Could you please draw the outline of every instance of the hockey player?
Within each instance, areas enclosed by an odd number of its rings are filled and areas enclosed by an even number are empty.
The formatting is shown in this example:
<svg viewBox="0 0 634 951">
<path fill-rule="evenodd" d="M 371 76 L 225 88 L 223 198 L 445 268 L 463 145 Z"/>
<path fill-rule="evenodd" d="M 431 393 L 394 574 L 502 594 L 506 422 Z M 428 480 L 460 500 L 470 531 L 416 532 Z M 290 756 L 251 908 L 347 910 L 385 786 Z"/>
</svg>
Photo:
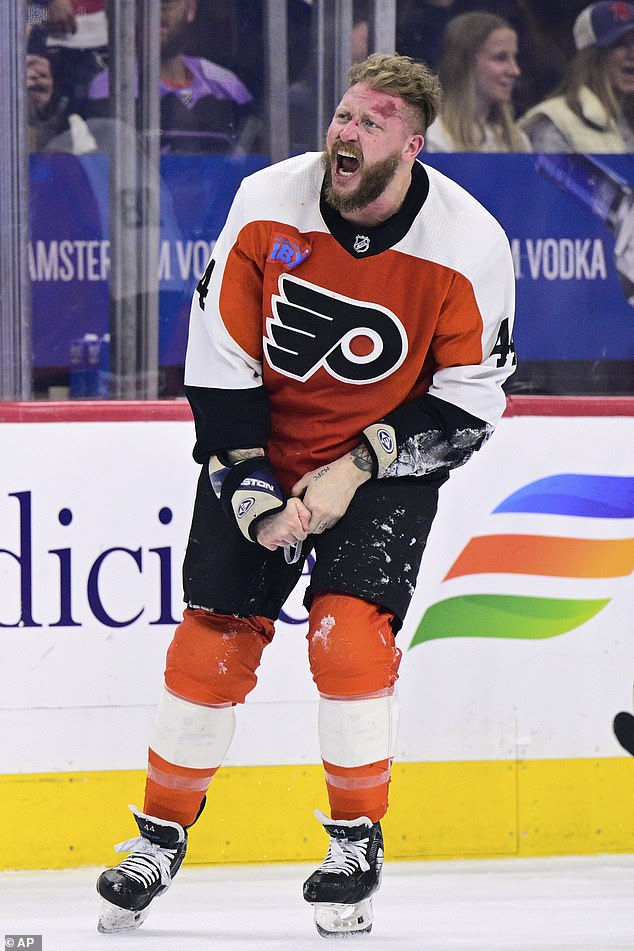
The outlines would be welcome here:
<svg viewBox="0 0 634 951">
<path fill-rule="evenodd" d="M 349 84 L 328 130 L 324 152 L 295 157 L 244 179 L 192 302 L 185 384 L 197 427 L 194 457 L 202 465 L 183 573 L 187 608 L 167 653 L 164 689 L 151 734 L 144 811 L 133 810 L 141 836 L 118 847 L 132 854 L 99 878 L 98 889 L 104 900 L 100 930 L 109 931 L 140 925 L 152 900 L 169 886 L 185 855 L 188 831 L 200 814 L 211 779 L 222 762 L 234 732 L 234 710 L 254 686 L 263 648 L 273 639 L 275 618 L 301 575 L 303 558 L 313 548 L 317 558 L 304 600 L 309 612 L 309 662 L 319 694 L 319 738 L 331 815 L 316 814 L 330 839 L 326 859 L 303 885 L 320 935 L 363 933 L 372 927 L 372 896 L 379 886 L 383 859 L 381 820 L 386 813 L 397 726 L 396 683 L 401 652 L 394 641 L 411 599 L 442 483 L 486 441 L 505 409 L 502 384 L 513 369 L 514 278 L 508 241 L 499 224 L 460 186 L 416 160 L 439 102 L 438 80 L 422 63 L 397 55 L 376 54 L 351 68 Z"/>
</svg>

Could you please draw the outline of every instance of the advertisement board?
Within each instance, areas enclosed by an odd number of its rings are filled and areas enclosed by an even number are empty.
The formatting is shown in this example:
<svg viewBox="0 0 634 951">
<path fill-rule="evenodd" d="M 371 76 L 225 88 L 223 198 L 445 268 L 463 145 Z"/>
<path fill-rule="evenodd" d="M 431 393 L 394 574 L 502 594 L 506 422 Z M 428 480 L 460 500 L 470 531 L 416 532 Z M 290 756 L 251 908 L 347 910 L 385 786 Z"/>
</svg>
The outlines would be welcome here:
<svg viewBox="0 0 634 951">
<path fill-rule="evenodd" d="M 619 753 L 610 729 L 614 712 L 629 704 L 634 670 L 634 642 L 629 635 L 634 559 L 634 487 L 632 418 L 557 418 L 505 417 L 493 439 L 442 488 L 440 509 L 428 543 L 412 605 L 398 640 L 404 652 L 400 684 L 403 711 L 399 761 L 609 756 Z M 4 424 L 0 429 L 6 464 L 0 474 L 0 670 L 3 730 L 0 772 L 143 768 L 147 734 L 161 682 L 164 651 L 183 608 L 179 567 L 186 542 L 198 466 L 190 459 L 194 425 L 186 421 Z M 273 645 L 265 653 L 259 684 L 238 717 L 241 728 L 229 755 L 232 764 L 320 762 L 315 737 L 316 698 L 306 659 L 306 613 L 300 601 L 312 562 L 309 558 L 302 581 L 284 609 Z M 275 727 L 284 708 L 284 731 Z M 81 722 L 81 730 L 65 728 L 70 722 Z"/>
<path fill-rule="evenodd" d="M 634 361 L 634 327 L 632 306 L 634 285 L 634 210 L 631 184 L 634 174 L 631 155 L 567 156 L 464 154 L 424 154 L 422 159 L 465 186 L 503 224 L 511 242 L 517 278 L 517 312 L 515 340 L 519 361 Z M 31 156 L 31 235 L 29 262 L 33 299 L 33 350 L 35 367 L 67 367 L 72 341 L 88 333 L 102 336 L 109 331 L 109 291 L 108 160 L 106 155 L 35 154 Z M 159 260 L 159 365 L 180 367 L 184 361 L 189 306 L 193 289 L 204 269 L 241 178 L 268 163 L 267 156 L 168 155 L 161 158 L 161 234 Z"/>
<path fill-rule="evenodd" d="M 542 854 L 634 849 L 634 836 L 624 804 L 634 792 L 634 765 L 612 735 L 614 714 L 632 709 L 634 642 L 631 637 L 632 572 L 634 562 L 634 417 L 629 400 L 598 401 L 603 410 L 583 409 L 587 401 L 572 415 L 522 415 L 511 407 L 492 440 L 445 484 L 409 612 L 397 640 L 404 653 L 398 686 L 401 720 L 386 827 L 393 857 Z M 0 708 L 0 796 L 11 831 L 0 865 L 10 868 L 108 864 L 129 802 L 142 802 L 148 737 L 161 686 L 165 652 L 183 607 L 180 576 L 198 470 L 191 458 L 194 428 L 185 402 L 8 404 L 0 418 Z M 309 556 L 301 581 L 285 605 L 272 644 L 265 650 L 256 688 L 237 712 L 237 731 L 223 768 L 213 782 L 213 817 L 192 835 L 191 862 L 307 861 L 319 856 L 323 844 L 309 826 L 312 808 L 327 808 L 317 737 L 317 698 L 308 667 L 302 595 L 312 563 Z M 244 818 L 257 809 L 262 821 L 255 841 Z"/>
</svg>

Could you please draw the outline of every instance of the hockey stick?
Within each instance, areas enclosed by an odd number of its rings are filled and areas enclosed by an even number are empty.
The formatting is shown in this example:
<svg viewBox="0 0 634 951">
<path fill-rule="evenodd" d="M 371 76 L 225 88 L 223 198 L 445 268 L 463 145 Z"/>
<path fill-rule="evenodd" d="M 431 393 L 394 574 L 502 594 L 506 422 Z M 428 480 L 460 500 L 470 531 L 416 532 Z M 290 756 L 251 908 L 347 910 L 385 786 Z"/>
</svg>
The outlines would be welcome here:
<svg viewBox="0 0 634 951">
<path fill-rule="evenodd" d="M 613 723 L 613 731 L 618 741 L 621 745 L 630 755 L 634 756 L 634 717 L 630 712 L 621 711 L 615 717 Z"/>
</svg>

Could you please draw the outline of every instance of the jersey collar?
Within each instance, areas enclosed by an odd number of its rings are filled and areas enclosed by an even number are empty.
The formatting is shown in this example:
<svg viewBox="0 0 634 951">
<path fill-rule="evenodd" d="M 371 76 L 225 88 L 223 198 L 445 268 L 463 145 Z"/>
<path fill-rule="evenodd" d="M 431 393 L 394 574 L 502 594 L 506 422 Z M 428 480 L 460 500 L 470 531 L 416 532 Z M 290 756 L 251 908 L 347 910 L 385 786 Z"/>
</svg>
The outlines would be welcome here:
<svg viewBox="0 0 634 951">
<path fill-rule="evenodd" d="M 412 180 L 403 204 L 398 212 L 378 226 L 367 228 L 348 222 L 325 201 L 323 183 L 320 198 L 320 209 L 323 219 L 331 234 L 339 244 L 355 258 L 364 258 L 376 255 L 394 246 L 406 235 L 426 200 L 429 190 L 429 181 L 426 171 L 420 162 L 415 161 L 412 168 Z"/>
</svg>

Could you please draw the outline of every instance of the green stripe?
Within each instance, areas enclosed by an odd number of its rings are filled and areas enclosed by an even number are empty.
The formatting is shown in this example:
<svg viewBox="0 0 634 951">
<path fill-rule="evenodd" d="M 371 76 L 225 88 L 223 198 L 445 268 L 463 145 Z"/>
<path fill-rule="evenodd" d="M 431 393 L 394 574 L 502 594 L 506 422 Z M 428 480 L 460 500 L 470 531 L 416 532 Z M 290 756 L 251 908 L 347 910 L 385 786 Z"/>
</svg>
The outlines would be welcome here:
<svg viewBox="0 0 634 951">
<path fill-rule="evenodd" d="M 443 600 L 430 606 L 424 615 L 410 644 L 411 648 L 422 642 L 447 637 L 494 637 L 514 639 L 539 639 L 557 636 L 577 627 L 596 615 L 609 603 L 609 599 L 595 600 L 559 599 L 498 595 L 477 594 Z"/>
</svg>

